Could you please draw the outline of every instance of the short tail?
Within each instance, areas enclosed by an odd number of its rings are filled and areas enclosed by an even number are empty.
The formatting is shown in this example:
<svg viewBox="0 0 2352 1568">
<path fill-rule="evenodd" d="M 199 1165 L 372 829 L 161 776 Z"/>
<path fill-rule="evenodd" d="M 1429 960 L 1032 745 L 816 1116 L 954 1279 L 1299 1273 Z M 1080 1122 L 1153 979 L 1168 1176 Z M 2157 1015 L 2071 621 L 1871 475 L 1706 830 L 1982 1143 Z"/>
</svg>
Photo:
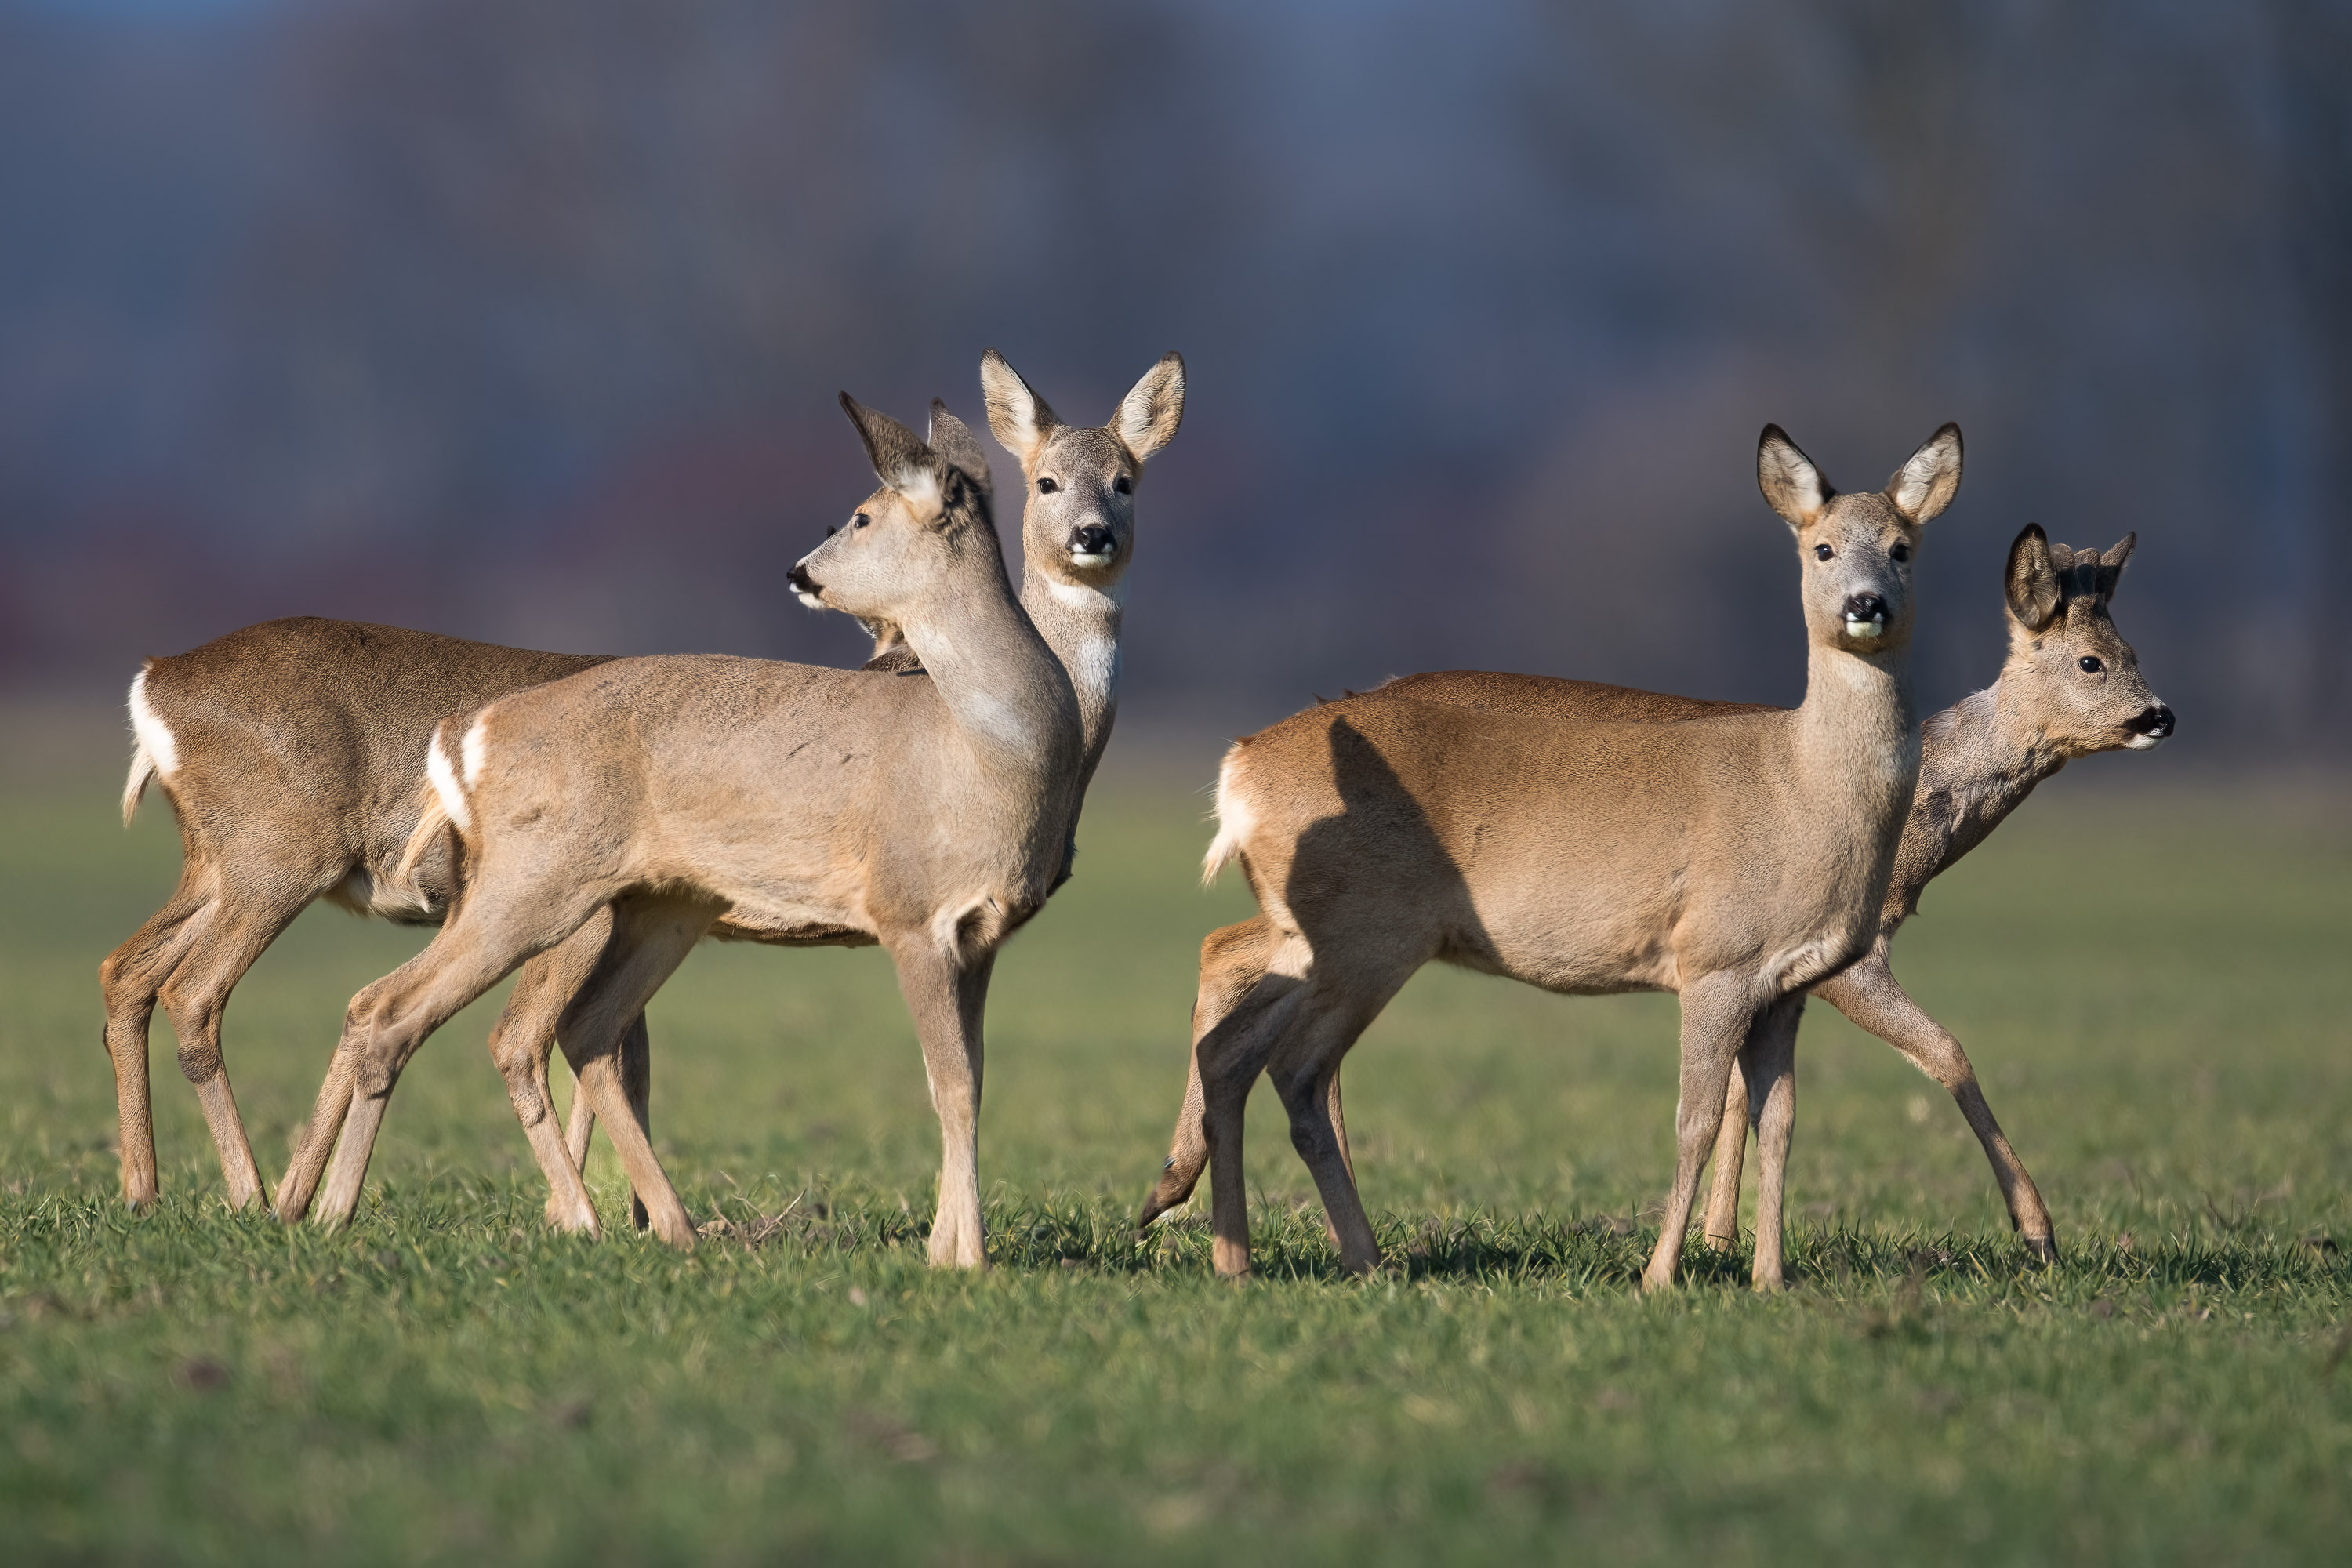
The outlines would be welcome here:
<svg viewBox="0 0 2352 1568">
<path fill-rule="evenodd" d="M 428 743 L 425 786 L 421 792 L 420 819 L 406 842 L 393 878 L 398 887 L 415 891 L 421 902 L 429 903 L 416 880 L 417 867 L 446 834 L 462 833 L 469 819 L 457 765 L 445 742 L 445 726 L 437 724 Z"/>
<path fill-rule="evenodd" d="M 1214 809 L 1219 826 L 1203 860 L 1202 886 L 1213 885 L 1224 868 L 1241 857 L 1243 843 L 1251 825 L 1248 813 L 1238 794 L 1236 777 L 1244 742 L 1236 742 L 1228 751 L 1220 769 Z"/>
</svg>

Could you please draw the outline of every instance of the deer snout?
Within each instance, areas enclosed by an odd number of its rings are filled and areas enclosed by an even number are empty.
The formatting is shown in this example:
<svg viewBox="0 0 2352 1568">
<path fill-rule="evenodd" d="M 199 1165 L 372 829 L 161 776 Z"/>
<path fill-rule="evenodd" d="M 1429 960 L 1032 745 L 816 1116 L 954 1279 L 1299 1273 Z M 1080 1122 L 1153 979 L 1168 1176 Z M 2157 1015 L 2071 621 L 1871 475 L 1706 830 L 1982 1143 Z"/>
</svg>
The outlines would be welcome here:
<svg viewBox="0 0 2352 1568">
<path fill-rule="evenodd" d="M 1864 592 L 1849 595 L 1843 607 L 1846 634 L 1860 640 L 1874 639 L 1885 632 L 1890 616 L 1885 599 L 1876 593 Z"/>
<path fill-rule="evenodd" d="M 810 576 L 804 562 L 795 563 L 787 574 L 787 584 L 806 606 L 813 608 L 824 608 L 821 598 L 822 586 Z"/>
<path fill-rule="evenodd" d="M 1074 531 L 1069 540 L 1069 552 L 1074 563 L 1085 565 L 1097 565 L 1107 563 L 1116 554 L 1118 547 L 1116 540 L 1109 529 L 1099 524 L 1087 524 Z"/>
<path fill-rule="evenodd" d="M 2144 750 L 2155 748 L 2172 735 L 2175 723 L 2174 714 L 2168 705 L 2157 702 L 2126 722 L 2124 727 L 2132 736 L 2126 743 L 2128 749 Z"/>
</svg>

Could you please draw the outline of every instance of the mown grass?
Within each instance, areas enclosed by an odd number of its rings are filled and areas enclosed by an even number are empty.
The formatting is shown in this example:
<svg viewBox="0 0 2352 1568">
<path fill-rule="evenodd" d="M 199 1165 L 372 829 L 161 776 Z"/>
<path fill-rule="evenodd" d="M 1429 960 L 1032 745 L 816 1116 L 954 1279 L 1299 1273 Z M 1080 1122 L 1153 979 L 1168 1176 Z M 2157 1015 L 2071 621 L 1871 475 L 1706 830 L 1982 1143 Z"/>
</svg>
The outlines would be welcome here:
<svg viewBox="0 0 2352 1568">
<path fill-rule="evenodd" d="M 1976 1146 L 1939 1090 L 1822 1008 L 1808 1018 L 1791 1184 L 1793 1290 L 1772 1300 L 1745 1291 L 1745 1258 L 1696 1254 L 1690 1288 L 1658 1300 L 1633 1292 L 1668 1171 L 1675 1073 L 1671 999 L 1565 1000 L 1449 972 L 1417 980 L 1350 1059 L 1348 1099 L 1361 1177 L 1393 1267 L 1370 1282 L 1339 1276 L 1278 1116 L 1262 1095 L 1253 1159 L 1262 1279 L 1239 1289 L 1213 1280 L 1199 1220 L 1131 1234 L 1176 1106 L 1197 939 L 1246 907 L 1238 889 L 1197 890 L 1200 797 L 1135 777 L 1098 785 L 1078 877 L 999 965 L 982 1154 L 994 1270 L 978 1279 L 922 1267 L 936 1142 L 910 1030 L 878 954 L 704 949 L 656 1005 L 656 1129 L 669 1168 L 713 1237 L 686 1257 L 624 1233 L 585 1243 L 542 1230 L 538 1178 L 482 1052 L 481 1007 L 429 1045 L 400 1089 L 359 1224 L 333 1236 L 223 1211 L 215 1161 L 159 1018 L 154 1061 L 166 1200 L 143 1219 L 120 1209 L 93 971 L 169 886 L 177 849 L 163 812 L 121 834 L 108 788 L 16 790 L 0 816 L 0 1531 L 9 1560 L 687 1560 L 1497 1562 L 1582 1555 L 1761 1562 L 2337 1562 L 2352 1531 L 2352 837 L 2338 793 L 2114 793 L 2137 760 L 2077 769 L 1937 887 L 1897 950 L 1898 972 L 1963 1039 L 2059 1221 L 2063 1264 L 2024 1268 Z M 236 995 L 229 1059 L 266 1169 L 281 1164 L 350 992 L 413 950 L 416 939 L 323 910 L 304 917 Z M 590 1173 L 611 1224 L 625 1194 L 601 1151 Z"/>
</svg>

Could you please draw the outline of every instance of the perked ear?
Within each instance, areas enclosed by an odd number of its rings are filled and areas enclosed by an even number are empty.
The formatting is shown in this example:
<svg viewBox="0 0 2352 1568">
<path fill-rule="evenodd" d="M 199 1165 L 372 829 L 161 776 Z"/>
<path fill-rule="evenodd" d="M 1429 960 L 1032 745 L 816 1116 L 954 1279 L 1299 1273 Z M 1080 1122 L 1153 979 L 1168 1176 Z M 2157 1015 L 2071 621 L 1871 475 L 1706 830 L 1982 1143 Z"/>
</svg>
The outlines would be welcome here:
<svg viewBox="0 0 2352 1568">
<path fill-rule="evenodd" d="M 2097 597 L 2101 603 L 2110 602 L 2126 564 L 2136 547 L 2136 531 L 2130 533 L 2099 558 L 2096 588 Z"/>
<path fill-rule="evenodd" d="M 995 349 L 985 350 L 980 370 L 987 416 L 992 434 L 1025 468 L 1034 461 L 1053 427 L 1061 423 L 1051 408 L 1030 387 Z"/>
<path fill-rule="evenodd" d="M 938 458 L 911 430 L 891 417 L 860 404 L 845 391 L 840 395 L 841 405 L 857 429 L 878 479 L 885 486 L 909 501 L 919 503 L 937 501 L 941 488 Z"/>
<path fill-rule="evenodd" d="M 1185 395 L 1185 370 L 1181 355 L 1172 351 L 1164 355 L 1125 396 L 1110 423 L 1110 427 L 1139 462 L 1144 461 L 1166 445 L 1181 426 Z"/>
<path fill-rule="evenodd" d="M 1801 531 L 1813 521 L 1836 494 L 1815 467 L 1776 424 L 1768 424 L 1760 433 L 1758 455 L 1758 483 L 1767 503 L 1793 528 Z"/>
<path fill-rule="evenodd" d="M 1948 421 L 1924 443 L 1889 480 L 1884 494 L 1895 510 L 1915 525 L 1924 524 L 1943 511 L 1956 496 L 1962 475 L 1962 439 L 1958 426 Z"/>
<path fill-rule="evenodd" d="M 987 457 L 971 428 L 946 408 L 943 401 L 935 398 L 930 405 L 930 420 L 927 437 L 929 446 L 936 455 L 964 474 L 983 497 L 992 498 L 992 481 Z"/>
<path fill-rule="evenodd" d="M 2045 533 L 2038 524 L 2028 524 L 2015 540 L 2009 554 L 2005 578 L 2005 597 L 2011 615 L 2029 632 L 2040 633 L 2055 618 L 2061 605 L 2060 584 Z"/>
</svg>

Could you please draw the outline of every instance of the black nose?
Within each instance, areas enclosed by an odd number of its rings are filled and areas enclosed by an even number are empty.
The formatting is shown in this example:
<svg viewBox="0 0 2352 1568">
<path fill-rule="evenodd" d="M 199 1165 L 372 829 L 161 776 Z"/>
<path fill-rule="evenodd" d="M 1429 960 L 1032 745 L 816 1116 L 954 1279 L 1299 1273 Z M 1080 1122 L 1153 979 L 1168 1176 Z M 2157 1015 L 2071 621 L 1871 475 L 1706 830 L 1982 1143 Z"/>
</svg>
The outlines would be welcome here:
<svg viewBox="0 0 2352 1568">
<path fill-rule="evenodd" d="M 1074 531 L 1071 539 L 1071 548 L 1074 553 L 1093 554 L 1107 554 L 1116 547 L 1113 536 L 1108 529 L 1098 524 L 1090 524 Z"/>
<path fill-rule="evenodd" d="M 788 574 L 787 581 L 790 587 L 796 592 L 816 597 L 821 592 L 820 586 L 810 577 L 803 563 L 796 563 Z"/>
<path fill-rule="evenodd" d="M 2168 738 L 2173 732 L 2175 721 L 2173 711 L 2166 705 L 2159 703 L 2147 709 L 2129 721 L 2125 727 L 2129 731 L 2159 739 Z"/>
<path fill-rule="evenodd" d="M 1843 613 L 1848 620 L 1875 621 L 1883 622 L 1888 619 L 1887 606 L 1882 596 L 1874 593 L 1858 593 L 1849 596 L 1845 602 Z"/>
</svg>

